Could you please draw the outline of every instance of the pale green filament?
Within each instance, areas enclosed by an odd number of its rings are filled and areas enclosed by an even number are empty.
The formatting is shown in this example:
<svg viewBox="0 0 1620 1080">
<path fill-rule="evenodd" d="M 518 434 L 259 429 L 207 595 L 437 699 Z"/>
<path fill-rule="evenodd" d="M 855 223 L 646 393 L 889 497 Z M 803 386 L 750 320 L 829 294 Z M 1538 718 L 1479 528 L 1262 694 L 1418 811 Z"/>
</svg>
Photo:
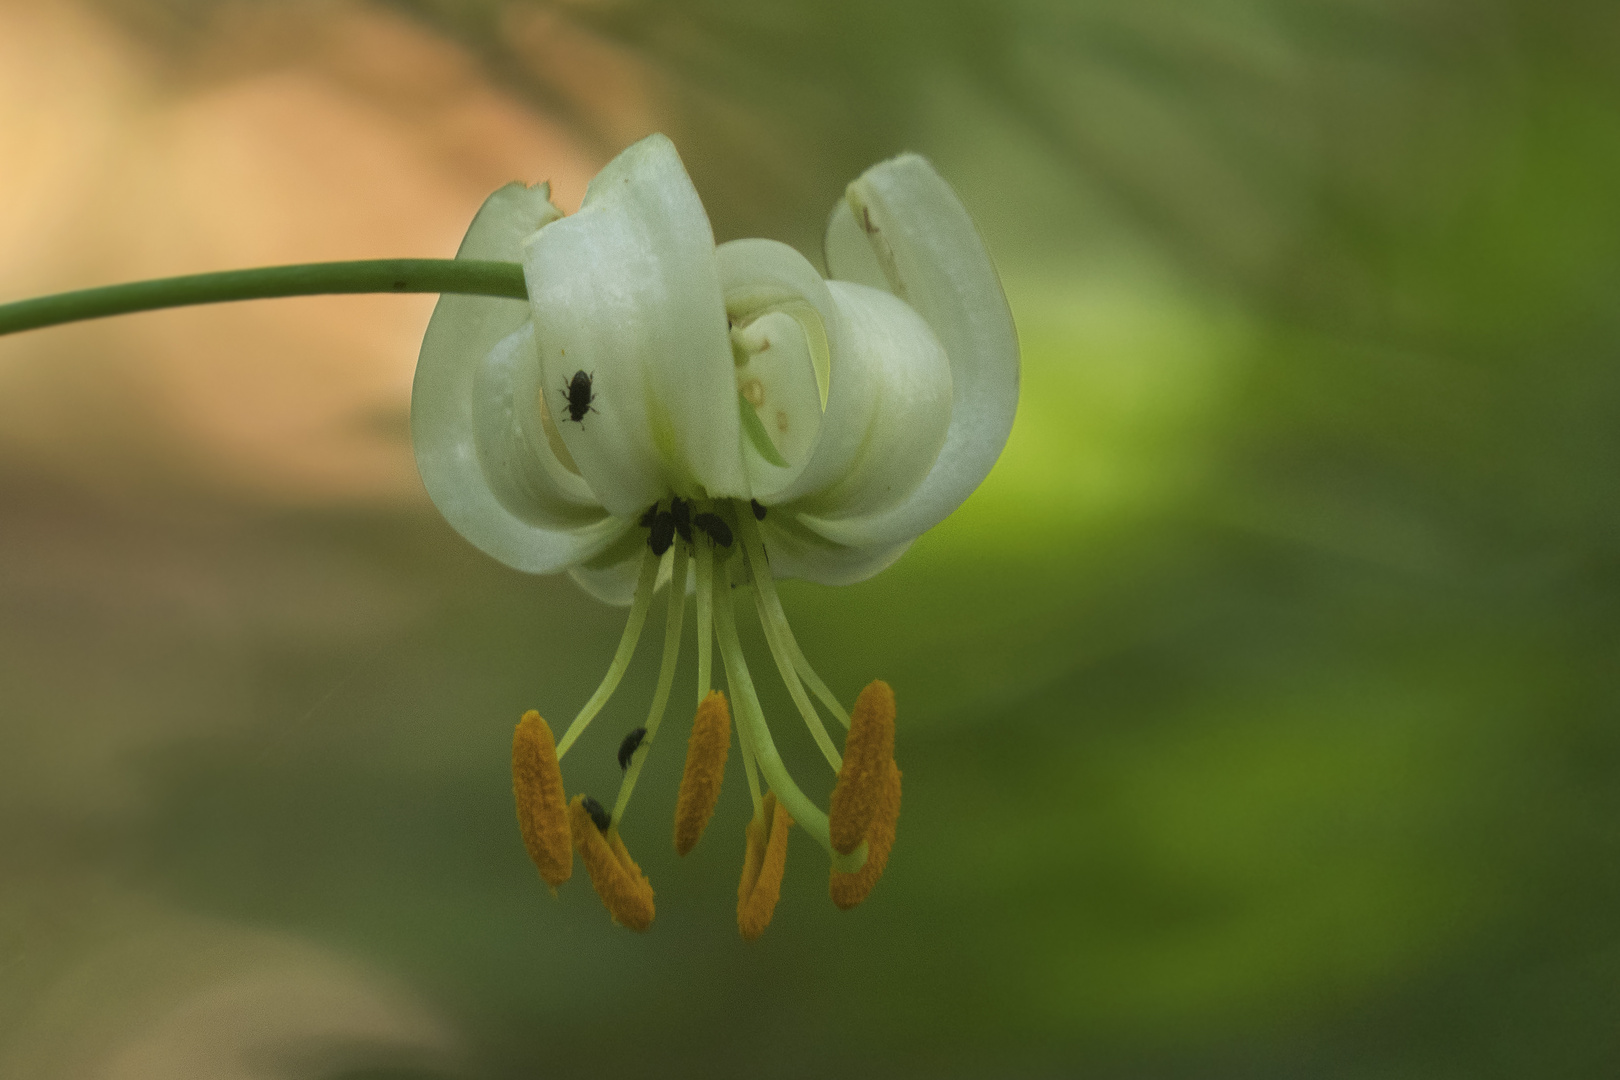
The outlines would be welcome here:
<svg viewBox="0 0 1620 1080">
<path fill-rule="evenodd" d="M 741 722 L 741 715 L 739 710 L 737 728 L 739 742 L 741 747 L 745 773 L 756 820 L 763 818 L 763 798 L 751 733 L 749 726 Z M 727 677 L 728 687 L 732 692 L 732 701 L 738 701 L 735 683 L 728 670 Z"/>
<path fill-rule="evenodd" d="M 770 651 L 788 691 L 818 746 L 834 772 L 841 771 L 842 759 L 808 697 L 793 664 L 779 629 L 770 617 L 765 597 L 766 582 L 770 579 L 771 573 L 762 544 L 751 520 L 740 531 L 755 586 L 756 606 Z M 739 525 L 746 516 L 738 513 Z"/>
<path fill-rule="evenodd" d="M 831 848 L 828 816 L 806 797 L 789 775 L 774 745 L 753 686 L 737 634 L 729 583 L 717 580 L 715 587 L 715 619 L 720 648 L 739 721 L 739 731 L 746 731 L 745 750 L 751 750 L 772 789 L 793 819 L 827 851 L 836 870 L 845 873 L 856 872 L 864 863 L 868 852 L 865 842 L 847 856 L 838 854 Z"/>
<path fill-rule="evenodd" d="M 752 744 L 744 726 L 739 724 L 738 730 L 740 743 L 742 747 L 745 771 L 756 820 L 763 817 L 763 798 L 755 756 L 752 750 Z"/>
<path fill-rule="evenodd" d="M 673 552 L 666 624 L 666 634 L 659 677 L 641 744 L 633 754 L 621 784 L 612 816 L 615 825 L 621 822 L 645 760 L 665 714 L 672 686 L 681 643 L 685 605 L 685 586 L 687 570 L 687 552 L 684 545 L 676 544 Z"/>
<path fill-rule="evenodd" d="M 732 710 L 737 719 L 736 727 L 744 765 L 745 773 L 756 820 L 763 817 L 763 797 L 749 728 L 741 722 L 738 702 L 737 679 L 727 668 L 727 686 L 732 704 Z M 704 540 L 697 544 L 700 573 L 706 566 L 708 570 L 706 583 L 700 576 L 699 592 L 700 614 L 706 605 L 711 616 L 715 609 L 715 598 L 723 595 L 729 609 L 729 573 L 722 561 L 717 581 L 713 561 L 713 548 Z M 700 691 L 707 683 L 700 681 Z M 704 592 L 705 584 L 709 588 L 706 597 Z"/>
<path fill-rule="evenodd" d="M 774 627 L 781 642 L 785 645 L 794 669 L 828 710 L 848 730 L 851 722 L 847 712 L 827 685 L 812 668 L 797 642 L 786 617 L 767 566 L 755 575 L 761 606 L 762 624 L 769 628 Z M 759 560 L 763 565 L 765 552 L 757 524 L 747 515 L 739 513 L 737 517 L 744 543 L 752 559 L 757 546 Z"/>
<path fill-rule="evenodd" d="M 632 658 L 649 610 L 655 589 L 660 560 L 650 549 L 643 553 L 638 581 L 628 621 L 612 662 L 600 685 L 570 725 L 557 747 L 557 758 L 562 758 L 615 691 Z"/>
<path fill-rule="evenodd" d="M 698 654 L 698 681 L 697 694 L 700 707 L 710 691 L 712 683 L 712 646 L 713 630 L 712 613 L 713 551 L 709 544 L 701 542 L 696 544 L 695 573 L 696 578 L 695 589 Z"/>
</svg>

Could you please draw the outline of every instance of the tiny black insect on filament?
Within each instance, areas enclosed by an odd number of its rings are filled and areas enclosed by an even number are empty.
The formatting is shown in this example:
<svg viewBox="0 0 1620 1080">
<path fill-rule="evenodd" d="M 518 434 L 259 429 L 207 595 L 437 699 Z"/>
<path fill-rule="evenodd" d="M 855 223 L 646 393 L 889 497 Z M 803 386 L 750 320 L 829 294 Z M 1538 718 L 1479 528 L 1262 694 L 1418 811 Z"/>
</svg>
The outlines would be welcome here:
<svg viewBox="0 0 1620 1080">
<path fill-rule="evenodd" d="M 712 513 L 699 513 L 692 518 L 692 523 L 703 531 L 718 545 L 728 549 L 733 544 L 733 535 L 729 526 L 721 517 Z"/>
<path fill-rule="evenodd" d="M 596 800 L 587 794 L 583 799 L 582 805 L 600 832 L 606 833 L 612 822 L 611 814 Z"/>
<path fill-rule="evenodd" d="M 673 518 L 676 532 L 682 540 L 689 544 L 693 542 L 691 527 L 691 513 L 690 504 L 678 496 L 671 500 L 671 514 Z"/>
<path fill-rule="evenodd" d="M 568 415 L 566 420 L 582 423 L 587 412 L 598 412 L 591 406 L 594 399 L 592 384 L 593 375 L 579 369 L 560 392 L 565 396 Z"/>
<path fill-rule="evenodd" d="M 617 757 L 621 770 L 626 770 L 634 753 L 641 744 L 648 730 L 644 727 L 637 727 L 626 735 L 619 746 Z"/>
<path fill-rule="evenodd" d="M 658 511 L 650 528 L 648 540 L 649 548 L 655 556 L 662 556 L 672 545 L 676 530 L 675 517 L 668 511 Z"/>
</svg>

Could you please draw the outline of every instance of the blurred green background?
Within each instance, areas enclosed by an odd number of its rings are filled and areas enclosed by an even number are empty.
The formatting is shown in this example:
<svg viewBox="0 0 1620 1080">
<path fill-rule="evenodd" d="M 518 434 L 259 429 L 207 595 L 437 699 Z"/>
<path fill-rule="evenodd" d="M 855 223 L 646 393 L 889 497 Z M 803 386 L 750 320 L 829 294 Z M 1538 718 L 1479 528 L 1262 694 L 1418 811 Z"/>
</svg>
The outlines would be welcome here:
<svg viewBox="0 0 1620 1080">
<path fill-rule="evenodd" d="M 581 873 L 553 902 L 525 857 L 512 817 L 507 747 L 522 709 L 565 721 L 604 671 L 624 618 L 559 579 L 523 578 L 461 543 L 419 494 L 399 500 L 268 500 L 152 475 L 99 487 L 17 451 L 0 456 L 0 1056 L 21 1076 L 189 1076 L 185 1048 L 234 1031 L 187 1004 L 264 966 L 387 986 L 387 1023 L 338 995 L 315 1024 L 243 1029 L 256 1075 L 373 1078 L 592 1076 L 1600 1077 L 1620 1073 L 1620 731 L 1615 682 L 1620 616 L 1620 8 L 1599 1 L 1357 0 L 849 2 L 396 2 L 345 7 L 446 43 L 519 107 L 558 125 L 600 158 L 654 127 L 676 138 L 721 237 L 773 235 L 814 254 L 826 209 L 862 167 L 905 148 L 927 153 L 964 196 L 1001 266 L 1025 351 L 1021 412 L 1001 461 L 979 492 L 880 578 L 841 590 L 787 583 L 783 598 L 807 654 L 844 698 L 879 676 L 897 688 L 905 805 L 890 869 L 864 906 L 842 914 L 826 900 L 824 857 L 796 836 L 775 921 L 757 944 L 740 942 L 732 915 L 748 797 L 734 773 L 703 845 L 680 861 L 667 841 L 685 719 L 677 709 L 644 779 L 625 837 L 658 891 L 658 921 L 644 938 L 612 927 Z M 177 85 L 232 77 L 210 59 L 224 3 L 105 0 L 84 10 Z M 570 790 L 612 792 L 618 736 L 642 718 L 657 666 L 647 645 L 608 713 L 567 761 Z M 760 679 L 790 766 L 817 777 L 815 752 L 775 679 Z M 397 462 L 410 461 L 398 413 L 375 420 Z M 261 1 L 255 19 L 308 18 L 308 6 Z M 643 86 L 643 112 L 616 107 L 626 70 Z M 78 285 L 104 281 L 88 251 Z"/>
</svg>

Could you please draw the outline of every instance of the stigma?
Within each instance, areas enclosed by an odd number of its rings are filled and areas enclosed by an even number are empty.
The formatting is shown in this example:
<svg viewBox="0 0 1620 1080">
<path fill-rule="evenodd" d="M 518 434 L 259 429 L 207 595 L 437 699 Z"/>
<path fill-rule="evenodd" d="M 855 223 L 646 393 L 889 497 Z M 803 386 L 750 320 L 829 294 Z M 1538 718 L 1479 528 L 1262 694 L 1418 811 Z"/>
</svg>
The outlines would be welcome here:
<svg viewBox="0 0 1620 1080">
<path fill-rule="evenodd" d="M 800 827 L 828 857 L 831 899 L 842 909 L 863 901 L 883 872 L 893 845 L 900 804 L 900 772 L 894 761 L 895 697 L 887 682 L 872 681 L 847 711 L 807 661 L 788 623 L 777 591 L 760 525 L 769 509 L 756 501 L 671 497 L 647 507 L 636 522 L 646 539 L 626 627 L 604 679 L 554 745 L 551 730 L 535 711 L 525 714 L 513 737 L 513 775 L 520 830 L 532 860 L 552 892 L 571 877 L 573 852 L 580 854 L 595 889 L 614 921 L 638 932 L 649 929 L 655 914 L 653 889 L 623 842 L 625 819 L 644 764 L 654 751 L 673 689 L 690 590 L 697 637 L 696 704 L 673 821 L 674 848 L 683 857 L 698 845 L 716 808 L 735 730 L 752 811 L 746 834 L 736 916 L 744 940 L 759 938 L 771 920 L 782 886 L 789 830 Z M 630 663 L 658 593 L 665 584 L 664 638 L 657 683 L 644 722 L 615 724 L 621 779 L 611 810 L 582 793 L 566 799 L 560 763 L 608 705 Z M 790 774 L 778 751 L 738 635 L 738 603 L 757 616 L 776 672 L 829 769 L 825 811 Z M 828 726 L 844 729 L 836 742 Z M 724 692 L 713 684 L 723 672 Z"/>
</svg>

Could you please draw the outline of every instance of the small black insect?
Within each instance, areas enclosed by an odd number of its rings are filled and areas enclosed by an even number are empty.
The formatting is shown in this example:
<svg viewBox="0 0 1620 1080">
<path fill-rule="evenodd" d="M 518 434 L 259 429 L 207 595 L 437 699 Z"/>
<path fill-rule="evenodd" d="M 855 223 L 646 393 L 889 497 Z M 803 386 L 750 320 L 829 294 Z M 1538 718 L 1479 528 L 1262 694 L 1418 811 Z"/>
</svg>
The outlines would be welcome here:
<svg viewBox="0 0 1620 1080">
<path fill-rule="evenodd" d="M 611 814 L 593 797 L 586 795 L 583 800 L 583 807 L 590 816 L 600 832 L 606 832 L 612 823 Z"/>
<path fill-rule="evenodd" d="M 579 369 L 561 391 L 566 400 L 568 415 L 567 420 L 582 423 L 587 412 L 596 412 L 592 406 L 594 399 L 592 384 L 593 375 Z"/>
<path fill-rule="evenodd" d="M 648 545 L 655 556 L 662 556 L 672 545 L 675 534 L 675 518 L 669 511 L 660 511 L 656 516 L 650 529 Z"/>
<path fill-rule="evenodd" d="M 640 527 L 651 527 L 655 522 L 658 511 L 658 504 L 654 503 L 645 511 L 639 520 Z"/>
<path fill-rule="evenodd" d="M 673 497 L 671 507 L 671 511 L 674 521 L 675 530 L 682 540 L 689 544 L 692 544 L 691 519 L 690 504 L 680 497 Z"/>
<path fill-rule="evenodd" d="M 648 730 L 644 727 L 638 727 L 627 734 L 622 741 L 618 750 L 617 759 L 622 771 L 627 769 L 630 759 L 645 737 Z"/>
<path fill-rule="evenodd" d="M 703 513 L 693 516 L 693 524 L 704 531 L 719 546 L 728 548 L 732 545 L 733 539 L 731 529 L 723 519 L 713 513 Z"/>
<path fill-rule="evenodd" d="M 753 515 L 757 521 L 763 521 L 767 514 L 767 508 L 762 505 L 755 499 L 751 499 L 750 503 Z"/>
</svg>

